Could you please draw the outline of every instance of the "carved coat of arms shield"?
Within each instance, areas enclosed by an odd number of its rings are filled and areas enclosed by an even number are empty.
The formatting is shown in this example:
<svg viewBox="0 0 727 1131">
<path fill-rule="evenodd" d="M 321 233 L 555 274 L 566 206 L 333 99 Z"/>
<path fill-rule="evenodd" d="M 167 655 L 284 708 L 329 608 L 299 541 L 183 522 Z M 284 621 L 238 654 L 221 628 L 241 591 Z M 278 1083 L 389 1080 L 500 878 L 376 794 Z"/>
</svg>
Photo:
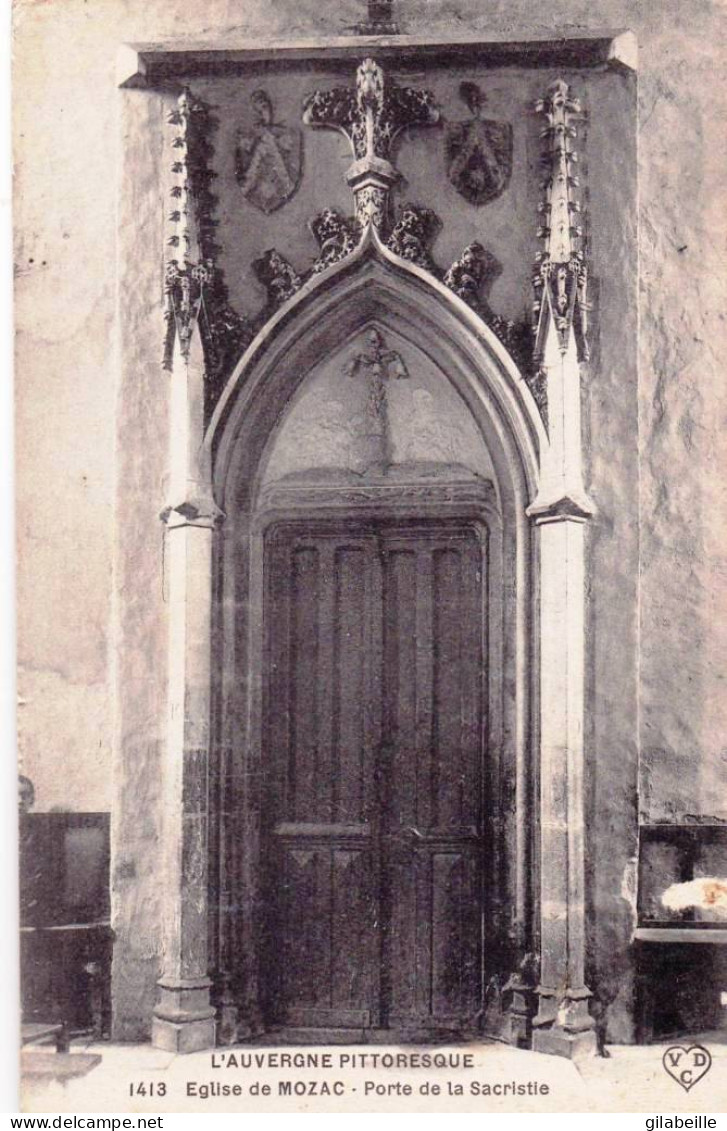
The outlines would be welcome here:
<svg viewBox="0 0 727 1131">
<path fill-rule="evenodd" d="M 475 116 L 471 119 L 449 124 L 447 128 L 446 153 L 448 179 L 466 200 L 475 205 L 482 205 L 498 197 L 504 190 L 509 182 L 512 170 L 512 128 L 510 124 L 482 118 L 481 113 L 484 97 L 475 83 L 463 82 L 459 92 Z"/>
<path fill-rule="evenodd" d="M 297 128 L 275 122 L 272 101 L 265 91 L 255 91 L 251 99 L 256 119 L 251 127 L 239 131 L 235 159 L 236 176 L 245 197 L 256 207 L 267 213 L 273 212 L 293 196 L 299 185 L 302 167 L 302 132 Z"/>
</svg>

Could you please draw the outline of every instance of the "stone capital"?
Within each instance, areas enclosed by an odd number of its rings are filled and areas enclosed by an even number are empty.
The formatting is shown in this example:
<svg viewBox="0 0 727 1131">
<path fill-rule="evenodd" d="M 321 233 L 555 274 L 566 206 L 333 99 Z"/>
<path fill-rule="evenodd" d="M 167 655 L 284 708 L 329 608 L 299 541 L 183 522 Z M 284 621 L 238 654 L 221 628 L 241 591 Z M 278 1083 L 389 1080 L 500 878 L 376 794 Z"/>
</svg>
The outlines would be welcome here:
<svg viewBox="0 0 727 1131">
<path fill-rule="evenodd" d="M 371 155 L 367 155 L 351 165 L 345 177 L 354 195 L 356 210 L 356 220 L 362 230 L 371 224 L 376 228 L 381 229 L 387 225 L 389 208 L 389 195 L 392 187 L 400 177 L 388 160 Z"/>
<path fill-rule="evenodd" d="M 368 155 L 353 162 L 346 173 L 346 181 L 354 191 L 364 183 L 370 180 L 387 188 L 396 183 L 400 175 L 388 160 L 372 155 Z"/>
<path fill-rule="evenodd" d="M 528 517 L 533 521 L 534 525 L 543 525 L 547 523 L 570 521 L 584 523 L 593 517 L 595 508 L 591 500 L 585 492 L 575 492 L 571 494 L 561 495 L 551 501 L 538 496 L 527 510 Z"/>
<path fill-rule="evenodd" d="M 160 513 L 160 519 L 168 529 L 174 529 L 188 527 L 215 529 L 224 521 L 225 515 L 210 496 L 189 495 L 189 497 L 178 502 L 168 504 Z"/>
</svg>

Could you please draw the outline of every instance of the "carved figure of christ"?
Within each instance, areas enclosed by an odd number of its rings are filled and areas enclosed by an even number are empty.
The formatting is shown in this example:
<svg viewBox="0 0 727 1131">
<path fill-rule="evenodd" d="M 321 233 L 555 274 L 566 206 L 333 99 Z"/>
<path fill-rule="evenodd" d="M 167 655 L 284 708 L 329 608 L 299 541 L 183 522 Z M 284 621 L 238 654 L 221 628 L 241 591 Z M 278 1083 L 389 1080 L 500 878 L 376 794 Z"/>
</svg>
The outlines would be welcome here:
<svg viewBox="0 0 727 1131">
<path fill-rule="evenodd" d="M 367 466 L 380 466 L 384 471 L 392 463 L 392 448 L 388 412 L 387 384 L 390 378 L 400 379 L 409 377 L 405 363 L 398 352 L 387 349 L 383 337 L 377 329 L 371 329 L 366 335 L 367 347 L 366 351 L 356 354 L 348 364 L 345 371 L 347 376 L 354 377 L 363 373 L 368 383 L 368 394 L 366 400 L 364 438 L 367 451 Z"/>
</svg>

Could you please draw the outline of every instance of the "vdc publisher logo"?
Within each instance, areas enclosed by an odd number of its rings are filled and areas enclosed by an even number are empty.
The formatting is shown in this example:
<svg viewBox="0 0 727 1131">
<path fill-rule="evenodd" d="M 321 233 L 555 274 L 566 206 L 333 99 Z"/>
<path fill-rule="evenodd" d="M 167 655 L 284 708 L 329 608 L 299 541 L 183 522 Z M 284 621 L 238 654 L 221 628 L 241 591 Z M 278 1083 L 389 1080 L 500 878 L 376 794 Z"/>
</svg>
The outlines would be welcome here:
<svg viewBox="0 0 727 1131">
<path fill-rule="evenodd" d="M 665 1050 L 662 1060 L 664 1068 L 669 1075 L 688 1092 L 707 1074 L 712 1064 L 712 1058 L 710 1052 L 701 1045 L 695 1044 L 688 1047 L 673 1045 Z"/>
</svg>

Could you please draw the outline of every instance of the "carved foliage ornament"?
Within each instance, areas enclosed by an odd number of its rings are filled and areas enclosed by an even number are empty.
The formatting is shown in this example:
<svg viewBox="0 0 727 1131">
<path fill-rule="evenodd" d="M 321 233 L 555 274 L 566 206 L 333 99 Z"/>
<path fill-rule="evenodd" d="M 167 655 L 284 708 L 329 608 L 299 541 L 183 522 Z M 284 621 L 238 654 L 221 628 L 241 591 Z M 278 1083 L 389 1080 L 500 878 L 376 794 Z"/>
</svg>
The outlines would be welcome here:
<svg viewBox="0 0 727 1131">
<path fill-rule="evenodd" d="M 303 280 L 284 256 L 275 249 L 269 249 L 258 259 L 253 264 L 253 268 L 260 282 L 266 287 L 269 304 L 276 308 L 289 299 L 302 286 Z"/>
<path fill-rule="evenodd" d="M 276 248 L 268 249 L 252 266 L 258 278 L 266 288 L 268 303 L 266 310 L 268 314 L 292 297 L 309 278 L 323 271 L 344 259 L 354 251 L 360 241 L 361 231 L 356 221 L 342 216 L 335 209 L 325 209 L 311 221 L 309 227 L 319 245 L 319 254 L 308 272 L 302 276 Z"/>
<path fill-rule="evenodd" d="M 569 85 L 560 79 L 550 89 L 547 96 L 536 104 L 536 111 L 545 116 L 547 123 L 541 134 L 545 141 L 543 162 L 546 168 L 543 199 L 539 207 L 542 219 L 538 234 L 543 246 L 537 256 L 533 281 L 534 290 L 535 360 L 542 362 L 549 325 L 555 326 L 561 353 L 567 352 L 573 332 L 579 360 L 587 360 L 589 354 L 587 338 L 587 270 L 584 234 L 580 219 L 577 137 L 577 121 L 583 117 L 579 101 L 571 95 Z"/>
<path fill-rule="evenodd" d="M 444 275 L 444 283 L 467 304 L 475 308 L 479 306 L 482 287 L 489 274 L 493 274 L 494 270 L 490 265 L 491 258 L 481 243 L 476 241 L 465 248 L 460 258 L 454 262 Z"/>
<path fill-rule="evenodd" d="M 407 204 L 402 207 L 399 217 L 387 241 L 388 248 L 401 258 L 410 261 L 438 276 L 439 272 L 432 257 L 429 247 L 441 227 L 441 223 L 436 213 L 430 209 Z"/>
<path fill-rule="evenodd" d="M 313 92 L 305 102 L 304 121 L 312 127 L 337 129 L 346 136 L 352 148 L 354 162 L 346 176 L 354 194 L 356 205 L 356 219 L 363 229 L 368 223 L 382 229 L 387 221 L 388 200 L 391 188 L 399 176 L 390 160 L 394 141 L 402 130 L 409 127 L 431 125 L 439 121 L 439 110 L 435 107 L 432 92 L 398 86 L 387 79 L 383 70 L 373 59 L 366 57 L 357 69 L 354 87 Z"/>
<path fill-rule="evenodd" d="M 172 184 L 170 191 L 173 206 L 168 216 L 169 234 L 166 245 L 172 250 L 165 269 L 165 316 L 167 327 L 164 352 L 164 368 L 171 368 L 176 342 L 184 359 L 188 359 L 194 328 L 199 326 L 205 356 L 207 413 L 211 409 L 229 364 L 252 339 L 250 324 L 230 307 L 222 273 L 214 261 L 219 249 L 214 239 L 216 224 L 213 213 L 216 201 L 209 188 L 213 175 L 209 167 L 212 148 L 209 137 L 215 125 L 205 104 L 185 88 L 168 120 L 174 128 L 172 143 L 174 158 L 171 168 Z"/>
<path fill-rule="evenodd" d="M 460 87 L 460 94 L 473 114 L 471 119 L 461 122 L 452 123 L 447 126 L 446 148 L 447 172 L 450 181 L 464 199 L 475 205 L 482 205 L 493 200 L 503 192 L 509 182 L 512 171 L 513 138 L 510 124 L 483 118 L 482 113 L 485 97 L 475 83 L 463 82 Z"/>
<path fill-rule="evenodd" d="M 372 58 L 366 58 L 358 67 L 354 88 L 336 88 L 326 91 L 315 91 L 305 100 L 304 121 L 311 126 L 339 129 L 348 138 L 355 158 L 376 157 L 385 160 L 389 159 L 393 142 L 403 128 L 435 124 L 440 118 L 431 91 L 400 87 L 386 80 L 382 69 Z"/>
<path fill-rule="evenodd" d="M 350 255 L 358 245 L 361 237 L 361 228 L 355 219 L 343 217 L 334 209 L 325 209 L 311 221 L 309 227 L 319 245 L 319 254 L 312 268 L 312 274 L 317 274 Z"/>
<path fill-rule="evenodd" d="M 511 321 L 503 318 L 492 311 L 484 292 L 501 270 L 501 266 L 492 254 L 485 249 L 478 240 L 466 247 L 461 255 L 444 274 L 443 283 L 476 312 L 503 343 L 519 365 L 523 364 L 523 329 Z"/>
</svg>

